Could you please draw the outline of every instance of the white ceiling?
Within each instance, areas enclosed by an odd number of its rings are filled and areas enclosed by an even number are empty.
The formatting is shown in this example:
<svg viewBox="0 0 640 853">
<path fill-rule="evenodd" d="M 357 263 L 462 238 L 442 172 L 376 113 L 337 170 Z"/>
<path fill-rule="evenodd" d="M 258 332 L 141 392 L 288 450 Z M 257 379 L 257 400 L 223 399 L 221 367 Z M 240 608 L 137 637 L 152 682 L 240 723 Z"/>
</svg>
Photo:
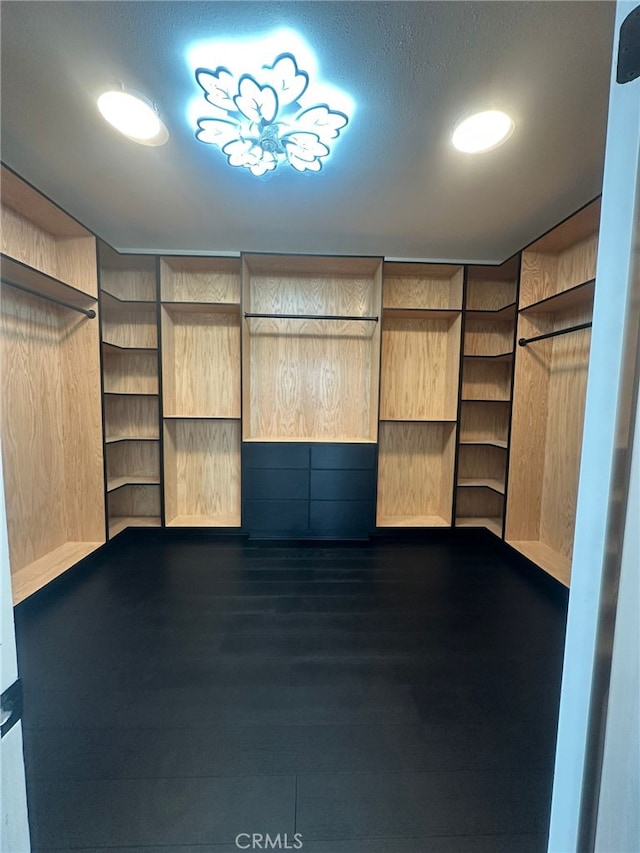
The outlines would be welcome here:
<svg viewBox="0 0 640 853">
<path fill-rule="evenodd" d="M 254 251 L 385 255 L 389 257 L 499 262 L 601 191 L 614 4 L 608 2 L 144 2 L 2 2 L 2 160 L 119 250 L 186 253 Z M 323 78 L 350 92 L 358 107 L 320 175 L 298 174 L 286 166 L 264 181 L 228 166 L 220 151 L 197 141 L 185 118 L 186 104 L 198 91 L 184 54 L 194 41 L 264 34 L 281 27 L 294 28 L 316 52 Z M 116 81 L 143 92 L 157 103 L 171 134 L 167 145 L 155 149 L 134 144 L 106 125 L 95 107 L 95 97 Z M 474 157 L 457 153 L 448 143 L 452 124 L 468 109 L 500 107 L 516 118 L 516 132 L 502 148 Z"/>
</svg>

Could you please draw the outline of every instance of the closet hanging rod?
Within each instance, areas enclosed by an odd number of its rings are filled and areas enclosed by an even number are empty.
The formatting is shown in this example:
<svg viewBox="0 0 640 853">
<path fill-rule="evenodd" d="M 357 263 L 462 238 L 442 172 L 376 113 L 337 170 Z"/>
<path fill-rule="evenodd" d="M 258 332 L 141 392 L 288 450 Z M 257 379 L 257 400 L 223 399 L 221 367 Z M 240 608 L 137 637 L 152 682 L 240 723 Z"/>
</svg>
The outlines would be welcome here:
<svg viewBox="0 0 640 853">
<path fill-rule="evenodd" d="M 3 284 L 27 293 L 34 296 L 41 298 L 66 308 L 83 314 L 90 319 L 96 318 L 96 310 L 83 308 L 64 301 L 52 296 L 41 293 L 6 279 L 2 278 L 1 280 Z"/>
<path fill-rule="evenodd" d="M 588 322 L 563 329 L 539 335 L 531 338 L 522 338 L 518 340 L 518 345 L 524 347 L 530 343 L 566 334 L 572 332 L 589 328 L 592 326 L 592 322 Z"/>
<path fill-rule="evenodd" d="M 245 312 L 243 317 L 248 318 L 279 319 L 323 320 L 348 321 L 359 321 L 378 322 L 378 316 L 356 316 L 334 315 L 319 315 L 297 314 L 258 313 L 252 312 Z"/>
</svg>

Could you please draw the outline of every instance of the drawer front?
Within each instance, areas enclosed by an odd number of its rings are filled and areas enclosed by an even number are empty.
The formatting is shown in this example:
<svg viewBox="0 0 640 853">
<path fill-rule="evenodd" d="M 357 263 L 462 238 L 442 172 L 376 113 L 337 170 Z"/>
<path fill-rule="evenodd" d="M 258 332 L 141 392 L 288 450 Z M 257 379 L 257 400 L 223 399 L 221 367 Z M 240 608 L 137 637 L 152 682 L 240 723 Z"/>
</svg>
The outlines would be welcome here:
<svg viewBox="0 0 640 853">
<path fill-rule="evenodd" d="M 339 538 L 366 538 L 375 528 L 375 501 L 315 501 L 310 502 L 310 521 L 309 526 L 311 535 Z"/>
<path fill-rule="evenodd" d="M 244 500 L 260 500 L 264 501 L 275 500 L 308 500 L 309 494 L 309 471 L 305 469 L 267 469 L 254 468 L 244 470 L 242 478 L 242 494 Z"/>
<path fill-rule="evenodd" d="M 255 443 L 245 441 L 242 445 L 242 462 L 243 468 L 248 469 L 258 468 L 263 469 L 309 469 L 309 453 L 310 449 L 308 444 L 291 443 L 261 442 Z"/>
<path fill-rule="evenodd" d="M 311 446 L 311 469 L 375 469 L 377 449 L 377 445 L 373 444 L 320 444 Z"/>
<path fill-rule="evenodd" d="M 293 536 L 307 534 L 309 517 L 309 500 L 300 501 L 288 500 L 248 500 L 243 503 L 243 526 L 250 531 L 251 536 Z"/>
<path fill-rule="evenodd" d="M 310 493 L 311 500 L 364 500 L 375 501 L 376 489 L 376 483 L 375 470 L 371 469 L 367 470 L 351 469 L 341 470 L 311 470 Z"/>
</svg>

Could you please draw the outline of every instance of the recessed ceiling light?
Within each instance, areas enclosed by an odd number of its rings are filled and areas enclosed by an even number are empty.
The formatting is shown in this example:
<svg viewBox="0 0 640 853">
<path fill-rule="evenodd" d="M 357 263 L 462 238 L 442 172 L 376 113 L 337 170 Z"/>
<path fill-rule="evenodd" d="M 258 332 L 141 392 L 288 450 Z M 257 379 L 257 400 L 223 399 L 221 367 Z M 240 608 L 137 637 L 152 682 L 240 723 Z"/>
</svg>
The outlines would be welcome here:
<svg viewBox="0 0 640 853">
<path fill-rule="evenodd" d="M 514 122 L 508 115 L 503 112 L 495 110 L 489 110 L 474 114 L 458 123 L 452 135 L 452 142 L 455 148 L 466 153 L 480 153 L 494 148 L 506 141 L 511 135 L 514 129 Z"/>
<path fill-rule="evenodd" d="M 98 107 L 103 117 L 114 127 L 129 139 L 148 146 L 158 146 L 164 144 L 168 139 L 168 130 L 162 122 L 152 104 L 141 96 L 122 90 L 112 90 L 104 93 L 97 99 Z"/>
</svg>

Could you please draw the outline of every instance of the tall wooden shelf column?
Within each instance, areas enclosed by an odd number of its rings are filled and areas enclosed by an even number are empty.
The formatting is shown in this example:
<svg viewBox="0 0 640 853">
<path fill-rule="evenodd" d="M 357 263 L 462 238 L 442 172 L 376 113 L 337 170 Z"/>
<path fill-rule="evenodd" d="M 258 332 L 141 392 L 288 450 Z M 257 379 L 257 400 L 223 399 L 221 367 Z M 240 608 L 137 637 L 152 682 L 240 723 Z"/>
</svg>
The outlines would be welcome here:
<svg viewBox="0 0 640 853">
<path fill-rule="evenodd" d="M 451 525 L 452 510 L 463 291 L 463 267 L 449 265 L 399 263 L 384 263 L 382 353 L 378 478 L 377 525 L 381 527 L 438 527 Z"/>
<path fill-rule="evenodd" d="M 166 525 L 172 527 L 239 527 L 241 522 L 240 467 L 241 411 L 240 375 L 240 258 L 223 258 L 162 257 L 160 264 L 163 383 L 163 418 Z"/>
<path fill-rule="evenodd" d="M 1 391 L 0 428 L 2 447 L 10 565 L 14 603 L 23 600 L 99 547 L 105 541 L 99 344 L 96 249 L 95 238 L 73 219 L 6 168 L 2 167 L 1 249 L 0 366 Z M 73 307 L 97 312 L 94 319 L 75 311 Z M 56 304 L 49 299 L 64 301 L 70 308 Z"/>
<path fill-rule="evenodd" d="M 102 357 L 105 424 L 105 446 L 108 532 L 110 539 L 128 527 L 156 527 L 161 525 L 161 480 L 159 423 L 158 314 L 155 258 L 150 256 L 120 255 L 103 244 L 99 244 L 100 277 L 100 297 L 102 305 Z"/>
<path fill-rule="evenodd" d="M 568 587 L 570 580 L 591 329 L 583 328 L 517 347 L 510 467 L 506 523 L 506 539 L 509 544 Z M 517 339 L 527 339 L 588 324 L 592 316 L 600 210 L 599 200 L 586 207 L 523 251 Z"/>
<path fill-rule="evenodd" d="M 517 304 L 518 255 L 498 267 L 469 266 L 465 299 L 465 323 L 460 410 L 460 424 L 457 453 L 456 512 L 456 527 L 484 527 L 501 538 L 503 534 L 504 512 L 514 352 L 514 339 Z"/>
</svg>

